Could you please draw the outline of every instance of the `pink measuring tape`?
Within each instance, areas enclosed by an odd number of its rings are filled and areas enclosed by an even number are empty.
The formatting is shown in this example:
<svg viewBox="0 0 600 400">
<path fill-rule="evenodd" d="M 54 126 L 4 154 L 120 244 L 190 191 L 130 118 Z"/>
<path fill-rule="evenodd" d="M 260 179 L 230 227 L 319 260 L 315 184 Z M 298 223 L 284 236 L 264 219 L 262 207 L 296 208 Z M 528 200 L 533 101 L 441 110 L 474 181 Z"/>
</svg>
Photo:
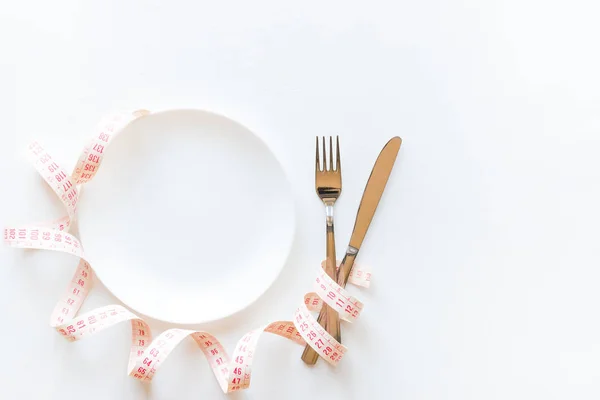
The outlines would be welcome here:
<svg viewBox="0 0 600 400">
<path fill-rule="evenodd" d="M 76 237 L 67 232 L 76 217 L 79 187 L 93 179 L 101 164 L 105 150 L 110 142 L 130 122 L 150 113 L 145 110 L 115 114 L 101 124 L 98 132 L 85 147 L 79 158 L 74 171 L 71 175 L 57 163 L 41 144 L 34 142 L 29 147 L 28 155 L 36 169 L 61 200 L 67 211 L 67 216 L 51 222 L 35 226 L 11 227 L 5 229 L 4 241 L 12 247 L 53 250 L 70 253 L 80 258 L 79 264 L 65 294 L 52 311 L 50 325 L 69 341 L 75 341 L 89 336 L 124 321 L 131 321 L 132 339 L 127 373 L 137 380 L 149 382 L 169 354 L 185 337 L 190 336 L 198 345 L 206 357 L 221 388 L 226 393 L 246 389 L 250 384 L 252 363 L 258 341 L 263 332 L 276 334 L 303 346 L 307 343 L 325 360 L 334 366 L 341 361 L 347 349 L 321 327 L 311 312 L 320 310 L 324 301 L 338 312 L 343 320 L 353 323 L 359 316 L 364 304 L 335 282 L 320 268 L 317 272 L 314 284 L 314 291 L 305 295 L 304 300 L 295 311 L 293 320 L 272 322 L 247 333 L 238 341 L 231 357 L 216 337 L 206 332 L 181 329 L 168 329 L 153 339 L 147 323 L 121 305 L 108 305 L 77 316 L 77 314 L 93 284 L 93 271 L 85 256 L 83 246 Z M 350 283 L 358 286 L 369 287 L 371 273 L 355 265 L 349 279 Z"/>
</svg>

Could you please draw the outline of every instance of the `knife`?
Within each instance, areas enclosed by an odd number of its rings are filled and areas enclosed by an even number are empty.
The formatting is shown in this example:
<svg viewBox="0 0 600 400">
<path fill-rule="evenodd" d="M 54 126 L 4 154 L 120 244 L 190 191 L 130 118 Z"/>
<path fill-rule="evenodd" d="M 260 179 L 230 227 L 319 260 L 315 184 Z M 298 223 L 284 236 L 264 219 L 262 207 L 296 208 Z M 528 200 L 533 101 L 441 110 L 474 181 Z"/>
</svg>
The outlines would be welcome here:
<svg viewBox="0 0 600 400">
<path fill-rule="evenodd" d="M 353 230 L 346 252 L 339 269 L 337 282 L 340 286 L 345 287 L 350 275 L 355 260 L 365 237 L 390 175 L 402 142 L 401 138 L 397 136 L 389 140 L 380 153 L 376 161 L 366 185 L 357 213 Z M 319 356 L 311 347 L 307 346 L 304 352 L 308 357 L 303 356 L 303 360 L 308 364 L 315 364 Z M 319 322 L 324 316 L 323 309 L 318 318 Z M 338 332 L 342 331 L 338 327 Z"/>
<path fill-rule="evenodd" d="M 338 274 L 338 284 L 343 287 L 346 285 L 356 257 L 359 251 L 386 185 L 402 142 L 401 138 L 396 136 L 388 141 L 380 153 L 373 168 L 365 188 L 357 214 L 354 227 L 346 253 L 342 261 Z"/>
</svg>

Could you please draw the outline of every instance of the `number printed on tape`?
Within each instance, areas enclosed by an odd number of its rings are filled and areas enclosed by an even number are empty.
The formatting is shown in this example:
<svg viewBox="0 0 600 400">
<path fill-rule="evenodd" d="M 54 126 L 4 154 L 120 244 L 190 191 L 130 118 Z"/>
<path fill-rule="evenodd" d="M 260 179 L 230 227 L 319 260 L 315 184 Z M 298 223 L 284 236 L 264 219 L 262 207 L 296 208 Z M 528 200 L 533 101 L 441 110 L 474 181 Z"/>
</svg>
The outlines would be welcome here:
<svg viewBox="0 0 600 400">
<path fill-rule="evenodd" d="M 93 283 L 93 270 L 85 255 L 83 247 L 78 239 L 68 231 L 76 216 L 79 193 L 79 186 L 92 180 L 98 171 L 108 145 L 129 123 L 150 113 L 144 109 L 112 115 L 101 122 L 92 138 L 84 148 L 73 171 L 70 175 L 39 142 L 33 142 L 28 148 L 28 157 L 38 172 L 59 198 L 66 209 L 67 215 L 57 220 L 20 227 L 9 227 L 4 230 L 4 242 L 12 247 L 53 250 L 72 254 L 81 259 L 62 297 L 53 310 L 49 324 L 68 341 L 79 340 L 122 322 L 129 322 L 132 331 L 128 369 L 130 377 L 149 383 L 160 366 L 176 346 L 187 336 L 194 340 L 206 358 L 223 392 L 228 393 L 248 388 L 251 380 L 253 359 L 259 339 L 264 332 L 281 336 L 303 346 L 308 343 L 325 361 L 336 366 L 346 353 L 346 347 L 338 342 L 321 327 L 311 312 L 319 311 L 324 301 L 339 312 L 342 319 L 351 322 L 357 319 L 364 305 L 325 274 L 321 265 L 315 279 L 315 292 L 307 293 L 295 313 L 292 321 L 275 321 L 247 333 L 238 341 L 230 357 L 221 342 L 214 336 L 207 332 L 178 329 L 168 329 L 153 339 L 149 325 L 144 320 L 120 305 L 110 305 L 77 315 Z M 358 286 L 369 287 L 371 271 L 354 266 L 349 282 Z"/>
</svg>

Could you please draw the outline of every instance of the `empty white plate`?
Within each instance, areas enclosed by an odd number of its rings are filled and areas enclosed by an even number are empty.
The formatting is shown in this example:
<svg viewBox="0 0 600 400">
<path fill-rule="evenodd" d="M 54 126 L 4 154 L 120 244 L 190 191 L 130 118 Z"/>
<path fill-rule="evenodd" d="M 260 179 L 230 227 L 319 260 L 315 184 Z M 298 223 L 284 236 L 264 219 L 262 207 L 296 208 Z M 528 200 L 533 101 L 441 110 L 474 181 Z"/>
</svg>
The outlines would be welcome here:
<svg viewBox="0 0 600 400">
<path fill-rule="evenodd" d="M 105 157 L 96 177 L 82 188 L 78 212 L 79 231 L 84 249 L 98 277 L 116 297 L 138 312 L 154 318 L 175 323 L 201 323 L 225 317 L 243 309 L 256 300 L 274 281 L 285 263 L 292 243 L 295 227 L 294 207 L 291 189 L 280 164 L 265 144 L 249 130 L 228 118 L 201 110 L 172 110 L 150 114 L 130 123 L 106 150 Z"/>
</svg>

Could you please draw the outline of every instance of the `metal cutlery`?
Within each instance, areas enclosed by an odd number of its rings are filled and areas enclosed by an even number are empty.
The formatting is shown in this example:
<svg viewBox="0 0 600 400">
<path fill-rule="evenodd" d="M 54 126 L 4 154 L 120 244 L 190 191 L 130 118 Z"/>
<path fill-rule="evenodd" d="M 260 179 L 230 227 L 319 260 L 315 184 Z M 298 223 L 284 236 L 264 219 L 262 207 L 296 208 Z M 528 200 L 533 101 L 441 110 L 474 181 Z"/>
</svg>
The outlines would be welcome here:
<svg viewBox="0 0 600 400">
<path fill-rule="evenodd" d="M 389 140 L 380 153 L 371 172 L 370 176 L 366 185 L 357 214 L 351 238 L 337 275 L 337 282 L 340 286 L 345 287 L 355 260 L 360 249 L 378 205 L 390 175 L 402 142 L 401 138 L 396 136 Z M 315 364 L 319 356 L 313 349 L 307 346 L 302 358 L 306 364 Z M 331 321 L 337 325 L 332 330 L 329 319 L 326 320 L 326 328 L 329 332 L 333 331 L 338 333 L 338 342 L 341 342 L 341 335 L 339 319 Z M 322 320 L 325 316 L 329 317 L 328 311 L 322 309 L 317 320 Z"/>
</svg>

